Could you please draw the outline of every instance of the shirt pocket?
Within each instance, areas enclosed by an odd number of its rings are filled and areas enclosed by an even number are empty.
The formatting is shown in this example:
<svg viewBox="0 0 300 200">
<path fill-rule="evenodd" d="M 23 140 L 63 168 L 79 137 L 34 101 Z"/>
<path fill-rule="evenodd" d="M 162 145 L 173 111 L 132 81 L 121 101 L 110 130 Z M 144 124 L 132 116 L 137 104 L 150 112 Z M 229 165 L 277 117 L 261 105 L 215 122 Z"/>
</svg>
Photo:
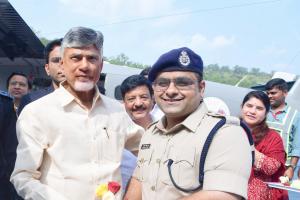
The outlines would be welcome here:
<svg viewBox="0 0 300 200">
<path fill-rule="evenodd" d="M 103 127 L 101 131 L 101 134 L 99 138 L 100 139 L 99 143 L 101 152 L 100 151 L 101 156 L 101 160 L 107 162 L 119 162 L 121 161 L 122 151 L 124 147 L 124 143 L 122 140 L 121 134 L 120 134 L 116 131 Z"/>
<path fill-rule="evenodd" d="M 173 185 L 168 170 L 168 163 L 170 159 L 173 160 L 173 164 L 170 166 L 170 170 L 173 178 L 176 184 L 181 187 L 186 188 L 190 188 L 196 186 L 198 186 L 197 183 L 198 178 L 199 174 L 198 170 L 196 168 L 196 155 L 195 148 L 191 148 L 193 149 L 178 151 L 180 150 L 174 151 L 175 149 L 169 153 L 169 154 L 166 159 L 165 158 L 163 164 L 164 166 L 162 176 L 162 182 L 167 185 Z"/>
<path fill-rule="evenodd" d="M 152 149 L 149 149 L 145 150 L 140 150 L 139 156 L 137 162 L 137 170 L 139 171 L 138 176 L 139 180 L 142 182 L 146 182 L 150 180 L 150 176 L 152 176 L 152 172 L 153 168 L 151 167 L 153 159 L 153 155 L 154 151 Z"/>
</svg>

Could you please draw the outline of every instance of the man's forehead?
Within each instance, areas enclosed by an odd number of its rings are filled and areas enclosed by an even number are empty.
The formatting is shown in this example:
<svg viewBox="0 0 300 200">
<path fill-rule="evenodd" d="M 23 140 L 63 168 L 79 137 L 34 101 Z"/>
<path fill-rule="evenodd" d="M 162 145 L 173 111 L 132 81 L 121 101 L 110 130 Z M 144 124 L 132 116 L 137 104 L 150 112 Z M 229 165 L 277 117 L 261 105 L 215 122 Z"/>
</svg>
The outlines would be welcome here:
<svg viewBox="0 0 300 200">
<path fill-rule="evenodd" d="M 16 75 L 12 76 L 11 80 L 16 80 L 16 79 L 20 81 L 27 81 L 27 78 L 21 75 L 15 74 Z"/>
<path fill-rule="evenodd" d="M 56 55 L 60 54 L 60 46 L 55 46 L 50 52 L 50 54 L 56 54 Z"/>
<path fill-rule="evenodd" d="M 275 86 L 269 90 L 267 90 L 268 93 L 273 92 L 275 92 L 284 91 L 282 90 L 276 86 Z"/>
<path fill-rule="evenodd" d="M 125 97 L 127 95 L 137 95 L 150 94 L 150 92 L 149 88 L 145 85 L 141 85 L 139 86 L 138 86 L 132 89 L 125 93 Z"/>
</svg>

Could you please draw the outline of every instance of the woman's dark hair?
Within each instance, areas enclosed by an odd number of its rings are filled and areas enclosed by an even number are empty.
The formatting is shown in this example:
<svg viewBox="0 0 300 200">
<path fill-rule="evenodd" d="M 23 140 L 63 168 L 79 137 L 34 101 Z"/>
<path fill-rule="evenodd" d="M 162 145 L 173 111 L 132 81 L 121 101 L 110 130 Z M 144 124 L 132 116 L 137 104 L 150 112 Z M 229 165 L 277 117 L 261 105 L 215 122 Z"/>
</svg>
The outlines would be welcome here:
<svg viewBox="0 0 300 200">
<path fill-rule="evenodd" d="M 264 92 L 260 91 L 251 91 L 245 96 L 242 102 L 242 106 L 243 108 L 244 104 L 252 98 L 255 98 L 261 101 L 263 104 L 266 110 L 266 115 L 267 115 L 270 110 L 270 101 L 268 97 Z M 266 122 L 266 117 L 265 117 L 263 121 L 255 127 L 252 131 L 252 133 L 255 144 L 258 144 L 264 137 L 267 133 L 269 129 L 269 128 Z"/>
</svg>

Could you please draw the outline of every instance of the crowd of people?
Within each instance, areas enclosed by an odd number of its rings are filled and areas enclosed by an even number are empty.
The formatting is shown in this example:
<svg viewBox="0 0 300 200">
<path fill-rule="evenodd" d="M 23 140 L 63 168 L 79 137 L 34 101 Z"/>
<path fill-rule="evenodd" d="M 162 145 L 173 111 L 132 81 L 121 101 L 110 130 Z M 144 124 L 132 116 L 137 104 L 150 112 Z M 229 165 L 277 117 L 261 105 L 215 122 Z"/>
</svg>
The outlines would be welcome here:
<svg viewBox="0 0 300 200">
<path fill-rule="evenodd" d="M 74 27 L 69 30 L 63 38 L 49 42 L 45 48 L 45 69 L 52 81 L 51 87 L 31 92 L 31 85 L 27 75 L 20 73 L 12 73 L 7 80 L 8 94 L 0 93 L 0 200 L 30 199 L 35 200 L 77 200 L 114 199 L 137 200 L 172 199 L 191 200 L 195 199 L 234 200 L 242 199 L 257 200 L 291 200 L 300 199 L 299 194 L 267 186 L 267 182 L 280 182 L 279 178 L 283 176 L 290 180 L 299 180 L 300 173 L 298 160 L 300 155 L 300 116 L 297 110 L 288 105 L 285 99 L 288 93 L 287 83 L 281 78 L 271 79 L 266 85 L 266 91 L 251 91 L 242 99 L 240 118 L 209 111 L 203 100 L 205 93 L 205 82 L 203 78 L 203 62 L 200 56 L 187 47 L 170 50 L 159 57 L 152 67 L 144 70 L 139 74 L 127 77 L 120 86 L 122 102 L 106 97 L 97 84 L 103 65 L 103 36 L 101 32 L 86 27 Z M 112 189 L 111 183 L 119 184 L 122 190 Z"/>
</svg>

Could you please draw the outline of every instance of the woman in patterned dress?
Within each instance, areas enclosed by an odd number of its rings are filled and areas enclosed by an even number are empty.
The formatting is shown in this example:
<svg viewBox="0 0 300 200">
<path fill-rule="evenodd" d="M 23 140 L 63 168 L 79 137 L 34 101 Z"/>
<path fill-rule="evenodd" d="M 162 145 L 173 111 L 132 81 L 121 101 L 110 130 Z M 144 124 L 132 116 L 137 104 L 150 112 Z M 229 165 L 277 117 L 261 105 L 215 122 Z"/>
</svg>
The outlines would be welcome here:
<svg viewBox="0 0 300 200">
<path fill-rule="evenodd" d="M 282 140 L 279 134 L 275 131 L 269 128 L 266 122 L 266 116 L 270 109 L 270 102 L 268 97 L 263 91 L 250 91 L 244 98 L 242 104 L 241 117 L 251 130 L 255 146 L 255 159 L 248 185 L 248 200 L 281 200 L 288 199 L 287 194 L 285 191 L 268 187 L 265 182 L 279 182 L 279 177 L 282 176 L 285 170 L 285 166 L 286 156 Z"/>
</svg>

